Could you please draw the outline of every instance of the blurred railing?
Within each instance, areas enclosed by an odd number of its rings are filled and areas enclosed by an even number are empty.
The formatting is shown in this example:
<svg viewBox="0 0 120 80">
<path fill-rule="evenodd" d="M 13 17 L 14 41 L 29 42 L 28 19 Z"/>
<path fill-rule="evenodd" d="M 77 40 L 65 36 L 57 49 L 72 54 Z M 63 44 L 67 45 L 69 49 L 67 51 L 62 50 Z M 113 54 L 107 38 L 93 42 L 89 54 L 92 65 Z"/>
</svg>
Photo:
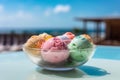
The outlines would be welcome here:
<svg viewBox="0 0 120 80">
<path fill-rule="evenodd" d="M 26 41 L 32 34 L 23 33 L 21 34 L 11 33 L 9 34 L 0 34 L 0 52 L 5 51 L 17 51 L 22 50 L 22 46 Z"/>
</svg>

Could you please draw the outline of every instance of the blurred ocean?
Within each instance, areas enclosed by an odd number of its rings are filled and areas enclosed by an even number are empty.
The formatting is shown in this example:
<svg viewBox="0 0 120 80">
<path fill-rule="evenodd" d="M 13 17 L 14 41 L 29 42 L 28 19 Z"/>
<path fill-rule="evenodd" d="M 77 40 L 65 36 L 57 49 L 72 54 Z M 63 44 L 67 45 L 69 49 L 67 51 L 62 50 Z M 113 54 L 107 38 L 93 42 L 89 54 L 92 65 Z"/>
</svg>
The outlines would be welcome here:
<svg viewBox="0 0 120 80">
<path fill-rule="evenodd" d="M 37 28 L 33 29 L 34 28 L 26 29 L 23 28 L 19 29 L 15 28 L 17 29 L 6 29 L 2 28 L 4 29 L 0 29 L 0 34 L 8 34 L 13 33 L 20 34 L 24 33 L 33 34 L 39 34 L 44 32 L 49 34 L 56 35 L 61 35 L 65 33 L 66 32 L 75 32 L 74 29 L 75 28 L 69 28 L 71 29 L 66 28 L 68 29 L 63 28 L 59 29 L 61 28 L 52 29 L 54 28 L 48 29 Z M 88 34 L 92 36 L 94 36 L 96 31 L 92 29 L 88 29 L 87 31 L 87 35 Z M 101 36 L 104 36 L 105 34 L 105 32 L 104 34 L 105 30 L 101 30 Z M 82 30 L 80 30 L 78 29 L 79 32 L 76 33 L 81 34 L 83 33 Z"/>
</svg>

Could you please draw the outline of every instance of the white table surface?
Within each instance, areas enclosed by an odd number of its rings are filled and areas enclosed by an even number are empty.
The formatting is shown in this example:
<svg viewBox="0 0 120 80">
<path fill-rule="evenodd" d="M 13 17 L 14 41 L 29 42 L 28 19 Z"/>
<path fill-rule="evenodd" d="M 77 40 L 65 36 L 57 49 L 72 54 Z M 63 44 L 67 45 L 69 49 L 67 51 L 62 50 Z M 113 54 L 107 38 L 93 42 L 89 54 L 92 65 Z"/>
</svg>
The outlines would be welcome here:
<svg viewBox="0 0 120 80">
<path fill-rule="evenodd" d="M 59 72 L 43 70 L 42 69 L 38 67 L 30 61 L 26 55 L 21 51 L 22 52 L 10 52 L 6 54 L 4 53 L 0 54 L 0 80 L 69 80 L 67 79 L 72 80 L 120 80 L 120 60 L 115 60 L 94 58 L 89 61 L 84 65 L 75 69 L 75 70 L 64 72 Z"/>
</svg>

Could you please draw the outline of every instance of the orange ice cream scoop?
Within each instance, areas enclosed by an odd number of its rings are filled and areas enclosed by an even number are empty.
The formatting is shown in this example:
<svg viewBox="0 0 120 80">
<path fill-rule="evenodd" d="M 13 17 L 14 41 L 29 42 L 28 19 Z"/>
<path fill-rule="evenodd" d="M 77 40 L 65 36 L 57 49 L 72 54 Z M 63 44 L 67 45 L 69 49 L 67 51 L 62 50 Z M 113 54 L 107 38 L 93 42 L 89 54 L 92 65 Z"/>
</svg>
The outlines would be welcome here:
<svg viewBox="0 0 120 80">
<path fill-rule="evenodd" d="M 25 44 L 26 47 L 35 48 L 40 48 L 43 42 L 45 42 L 45 40 L 36 35 L 34 35 L 30 37 Z"/>
<path fill-rule="evenodd" d="M 86 34 L 82 34 L 87 40 L 93 43 L 93 42 L 92 38 L 88 35 Z"/>
<path fill-rule="evenodd" d="M 36 48 L 39 49 L 44 41 L 44 40 L 39 37 L 40 36 L 34 35 L 30 37 L 24 45 L 24 51 L 34 56 L 39 56 L 40 55 L 40 51 L 38 50 L 36 50 Z"/>
<path fill-rule="evenodd" d="M 68 37 L 70 39 L 72 39 L 76 36 L 74 34 L 70 32 L 66 32 L 64 35 Z"/>
<path fill-rule="evenodd" d="M 41 54 L 40 50 L 43 43 L 47 40 L 52 37 L 52 36 L 46 33 L 45 33 L 38 35 L 34 35 L 30 37 L 24 45 L 24 50 L 34 56 L 39 56 Z"/>
<path fill-rule="evenodd" d="M 41 46 L 44 42 L 50 38 L 52 38 L 52 36 L 46 33 L 45 33 L 38 35 L 34 35 L 29 38 L 25 44 L 25 46 L 32 48 L 41 48 Z"/>
</svg>

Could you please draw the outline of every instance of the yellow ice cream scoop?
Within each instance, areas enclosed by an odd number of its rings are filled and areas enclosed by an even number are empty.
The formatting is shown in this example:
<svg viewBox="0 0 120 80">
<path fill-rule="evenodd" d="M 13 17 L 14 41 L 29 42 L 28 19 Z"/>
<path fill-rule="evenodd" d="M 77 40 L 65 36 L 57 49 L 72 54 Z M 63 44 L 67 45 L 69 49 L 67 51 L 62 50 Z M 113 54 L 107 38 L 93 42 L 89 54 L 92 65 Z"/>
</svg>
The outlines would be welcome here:
<svg viewBox="0 0 120 80">
<path fill-rule="evenodd" d="M 45 41 L 53 37 L 53 36 L 46 33 L 42 33 L 44 34 L 39 34 L 39 37 L 43 38 Z"/>
<path fill-rule="evenodd" d="M 51 38 L 53 38 L 51 37 L 53 36 L 46 33 L 42 33 L 44 34 L 39 34 L 38 37 L 40 38 L 38 42 L 36 43 L 35 43 L 37 48 L 41 48 L 42 44 L 47 40 Z"/>
</svg>

